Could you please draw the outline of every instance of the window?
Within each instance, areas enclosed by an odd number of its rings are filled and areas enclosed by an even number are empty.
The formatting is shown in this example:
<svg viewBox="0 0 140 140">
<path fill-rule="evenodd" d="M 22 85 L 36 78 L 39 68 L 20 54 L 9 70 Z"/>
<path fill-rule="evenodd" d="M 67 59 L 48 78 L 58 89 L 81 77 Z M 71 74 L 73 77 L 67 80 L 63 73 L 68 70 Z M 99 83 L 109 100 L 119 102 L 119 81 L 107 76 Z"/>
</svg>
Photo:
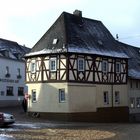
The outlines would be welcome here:
<svg viewBox="0 0 140 140">
<path fill-rule="evenodd" d="M 24 87 L 18 87 L 18 96 L 24 96 Z"/>
<path fill-rule="evenodd" d="M 50 61 L 50 71 L 56 71 L 56 58 L 51 58 Z"/>
<path fill-rule="evenodd" d="M 31 64 L 31 73 L 35 73 L 36 71 L 36 62 L 34 60 Z"/>
<path fill-rule="evenodd" d="M 6 66 L 6 73 L 5 77 L 8 77 L 6 78 L 10 77 L 9 68 L 10 67 Z"/>
<path fill-rule="evenodd" d="M 137 79 L 136 82 L 136 88 L 139 88 L 139 83 Z"/>
<path fill-rule="evenodd" d="M 6 95 L 9 96 L 13 96 L 13 87 L 9 86 L 7 86 Z"/>
<path fill-rule="evenodd" d="M 121 71 L 121 66 L 120 62 L 116 62 L 116 73 L 120 73 Z"/>
<path fill-rule="evenodd" d="M 66 98 L 65 100 L 65 90 L 63 89 L 59 89 L 59 102 L 65 102 Z"/>
<path fill-rule="evenodd" d="M 78 71 L 84 71 L 84 59 L 80 58 L 79 60 L 78 58 Z"/>
<path fill-rule="evenodd" d="M 131 97 L 130 100 L 130 106 L 131 108 L 135 108 L 135 98 Z"/>
<path fill-rule="evenodd" d="M 103 60 L 102 65 L 102 70 L 104 73 L 108 72 L 108 62 L 105 60 Z"/>
<path fill-rule="evenodd" d="M 56 39 L 53 39 L 53 43 L 54 45 L 57 44 L 58 40 L 59 39 L 54 38 Z"/>
<path fill-rule="evenodd" d="M 104 104 L 109 104 L 109 96 L 107 91 L 106 90 L 103 94 L 104 98 Z"/>
<path fill-rule="evenodd" d="M 136 98 L 136 107 L 139 108 L 140 108 L 140 97 Z"/>
<path fill-rule="evenodd" d="M 119 91 L 115 91 L 115 104 L 119 104 L 120 102 L 120 96 Z"/>
<path fill-rule="evenodd" d="M 20 79 L 21 77 L 21 72 L 19 67 L 17 70 L 18 75 L 17 73 L 17 78 Z"/>
<path fill-rule="evenodd" d="M 34 90 L 36 89 L 32 90 L 32 101 L 33 103 L 37 102 L 36 95 L 36 90 Z"/>
</svg>

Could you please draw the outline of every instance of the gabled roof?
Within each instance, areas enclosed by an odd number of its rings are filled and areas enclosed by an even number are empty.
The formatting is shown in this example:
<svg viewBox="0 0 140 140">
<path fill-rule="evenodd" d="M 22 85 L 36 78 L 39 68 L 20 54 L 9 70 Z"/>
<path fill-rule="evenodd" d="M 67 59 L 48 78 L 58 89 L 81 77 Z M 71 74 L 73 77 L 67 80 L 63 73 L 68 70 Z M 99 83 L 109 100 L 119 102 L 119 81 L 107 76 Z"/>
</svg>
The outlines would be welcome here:
<svg viewBox="0 0 140 140">
<path fill-rule="evenodd" d="M 26 56 L 34 55 L 51 53 L 68 52 L 86 53 L 102 55 L 116 57 L 123 57 L 127 58 L 127 57 L 121 50 L 118 46 L 116 42 L 116 41 L 111 34 L 103 24 L 101 21 L 94 20 L 82 17 L 82 16 L 77 15 L 64 12 L 63 12 L 53 25 L 50 28 L 35 45 L 32 49 L 30 54 Z M 53 42 L 55 39 L 56 43 L 54 45 Z"/>
<path fill-rule="evenodd" d="M 32 50 L 24 46 L 19 45 L 17 42 L 12 41 L 0 38 L 0 57 L 4 57 L 5 58 L 19 60 L 23 60 L 23 56 L 27 53 L 29 53 L 30 50 Z"/>
<path fill-rule="evenodd" d="M 80 15 L 63 12 L 60 16 L 56 21 L 42 37 L 34 46 L 29 54 L 26 55 L 26 57 L 52 53 L 59 53 L 64 52 L 62 53 L 72 52 L 81 53 L 94 54 L 112 57 L 124 58 L 128 58 L 128 73 L 129 77 L 136 79 L 140 79 L 140 48 L 139 48 L 122 43 L 114 39 L 109 30 L 105 27 L 101 21 L 89 19 L 90 18 L 84 18 L 81 13 L 79 14 Z"/>
</svg>

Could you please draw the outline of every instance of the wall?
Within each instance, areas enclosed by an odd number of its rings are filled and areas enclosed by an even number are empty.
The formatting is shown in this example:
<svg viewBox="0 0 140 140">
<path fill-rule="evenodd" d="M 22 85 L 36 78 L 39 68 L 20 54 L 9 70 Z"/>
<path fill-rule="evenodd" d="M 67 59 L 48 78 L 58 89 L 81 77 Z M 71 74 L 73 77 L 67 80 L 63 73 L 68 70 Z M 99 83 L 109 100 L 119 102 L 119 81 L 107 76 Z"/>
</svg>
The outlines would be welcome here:
<svg viewBox="0 0 140 140">
<path fill-rule="evenodd" d="M 27 85 L 29 90 L 28 92 L 30 96 L 28 107 L 28 110 L 32 112 L 68 112 L 69 110 L 68 101 L 69 103 L 68 94 L 67 83 L 38 83 L 36 84 L 29 84 Z M 60 103 L 59 100 L 59 89 L 65 89 L 66 97 L 66 102 Z M 32 90 L 36 90 L 36 92 L 37 102 L 33 103 L 32 100 Z"/>
<path fill-rule="evenodd" d="M 0 75 L 0 106 L 5 106 L 18 105 L 20 104 L 23 97 L 19 96 L 18 95 L 18 87 L 23 87 L 25 88 L 25 92 L 27 92 L 27 87 L 25 85 L 25 63 L 20 61 L 13 61 L 15 60 L 1 58 L 0 61 L 1 66 Z M 8 86 L 12 86 L 13 88 L 13 96 L 6 96 L 6 87 Z M 9 68 L 10 77 L 5 77 L 6 71 L 6 66 L 10 67 Z M 20 68 L 20 72 L 22 77 L 19 79 L 17 78 L 18 72 L 17 68 Z"/>
</svg>

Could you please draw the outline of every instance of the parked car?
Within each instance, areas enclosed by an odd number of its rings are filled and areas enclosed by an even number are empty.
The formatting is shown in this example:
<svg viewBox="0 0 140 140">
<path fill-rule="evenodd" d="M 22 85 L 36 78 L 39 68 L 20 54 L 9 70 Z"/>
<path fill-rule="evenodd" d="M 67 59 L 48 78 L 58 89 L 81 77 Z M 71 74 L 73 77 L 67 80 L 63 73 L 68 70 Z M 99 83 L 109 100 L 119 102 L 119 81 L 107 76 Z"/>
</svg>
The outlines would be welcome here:
<svg viewBox="0 0 140 140">
<path fill-rule="evenodd" d="M 13 115 L 6 113 L 0 112 L 0 126 L 13 124 L 15 121 L 15 119 Z"/>
</svg>

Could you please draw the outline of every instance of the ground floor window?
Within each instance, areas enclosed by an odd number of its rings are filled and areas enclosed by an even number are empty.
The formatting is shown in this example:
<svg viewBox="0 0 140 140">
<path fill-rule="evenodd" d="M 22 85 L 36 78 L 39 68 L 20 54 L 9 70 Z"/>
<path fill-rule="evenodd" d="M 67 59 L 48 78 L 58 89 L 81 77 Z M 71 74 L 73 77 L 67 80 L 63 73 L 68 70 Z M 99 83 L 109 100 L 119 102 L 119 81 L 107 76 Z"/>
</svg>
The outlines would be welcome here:
<svg viewBox="0 0 140 140">
<path fill-rule="evenodd" d="M 131 108 L 135 108 L 135 98 L 131 97 L 133 98 L 130 98 L 130 106 Z"/>
<path fill-rule="evenodd" d="M 7 96 L 13 96 L 13 87 L 9 86 L 7 86 L 6 93 Z"/>
<path fill-rule="evenodd" d="M 104 103 L 105 104 L 109 104 L 109 96 L 108 91 L 104 91 L 103 95 Z"/>
<path fill-rule="evenodd" d="M 36 90 L 34 88 L 32 91 L 32 101 L 33 103 L 37 102 L 36 94 Z"/>
<path fill-rule="evenodd" d="M 65 94 L 65 89 L 59 89 L 59 102 L 65 102 L 66 101 Z"/>
<path fill-rule="evenodd" d="M 140 108 L 140 97 L 138 98 L 136 98 L 136 107 L 139 108 Z"/>
<path fill-rule="evenodd" d="M 24 96 L 24 87 L 18 87 L 18 96 Z"/>
<path fill-rule="evenodd" d="M 120 95 L 119 91 L 115 91 L 115 104 L 119 104 L 120 102 Z"/>
</svg>

